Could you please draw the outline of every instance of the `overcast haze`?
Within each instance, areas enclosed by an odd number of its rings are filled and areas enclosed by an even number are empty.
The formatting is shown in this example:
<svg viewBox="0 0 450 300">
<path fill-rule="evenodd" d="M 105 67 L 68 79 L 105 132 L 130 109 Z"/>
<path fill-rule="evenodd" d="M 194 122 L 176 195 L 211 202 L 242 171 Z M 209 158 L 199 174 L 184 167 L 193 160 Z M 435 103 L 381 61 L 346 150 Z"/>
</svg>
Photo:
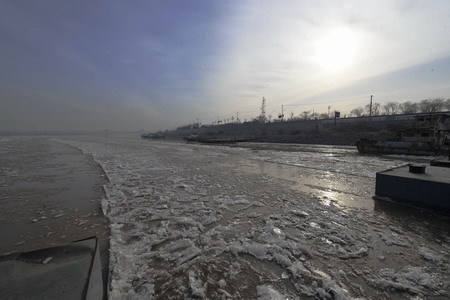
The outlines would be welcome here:
<svg viewBox="0 0 450 300">
<path fill-rule="evenodd" d="M 344 112 L 368 103 L 371 93 L 376 102 L 418 100 L 433 97 L 450 98 L 450 1 L 180 1 L 29 1 L 0 1 L 0 130 L 139 130 L 170 129 L 197 119 L 204 123 L 239 115 L 241 119 L 256 117 L 263 97 L 267 97 L 267 113 L 276 116 L 283 106 L 296 114 L 313 108 L 316 112 L 326 112 L 328 106 Z"/>
</svg>

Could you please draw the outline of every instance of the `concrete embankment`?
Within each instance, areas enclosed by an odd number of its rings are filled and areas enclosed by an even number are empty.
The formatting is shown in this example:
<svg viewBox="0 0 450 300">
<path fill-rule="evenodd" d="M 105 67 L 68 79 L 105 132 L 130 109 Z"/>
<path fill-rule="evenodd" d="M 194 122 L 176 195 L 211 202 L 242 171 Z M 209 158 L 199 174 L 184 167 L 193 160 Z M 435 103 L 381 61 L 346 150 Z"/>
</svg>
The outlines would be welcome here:
<svg viewBox="0 0 450 300">
<path fill-rule="evenodd" d="M 212 126 L 203 126 L 195 128 L 186 127 L 164 133 L 167 138 L 178 139 L 194 134 L 204 137 L 219 138 L 230 138 L 247 139 L 259 142 L 294 143 L 315 144 L 342 145 L 354 145 L 356 141 L 362 138 L 382 139 L 394 139 L 396 136 L 396 130 L 410 126 L 413 122 L 413 116 L 396 116 L 372 118 L 345 118 L 341 119 L 290 121 L 282 122 L 262 123 L 227 124 Z"/>
</svg>

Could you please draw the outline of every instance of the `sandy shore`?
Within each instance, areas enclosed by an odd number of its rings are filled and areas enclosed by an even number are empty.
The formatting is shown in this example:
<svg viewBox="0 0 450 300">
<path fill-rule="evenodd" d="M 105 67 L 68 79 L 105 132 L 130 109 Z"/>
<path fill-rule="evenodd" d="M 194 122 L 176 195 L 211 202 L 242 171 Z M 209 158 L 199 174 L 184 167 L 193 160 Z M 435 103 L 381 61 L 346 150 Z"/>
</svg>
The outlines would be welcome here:
<svg viewBox="0 0 450 300">
<path fill-rule="evenodd" d="M 104 192 L 102 187 L 107 181 L 102 169 L 89 156 L 83 155 L 79 149 L 41 137 L 14 137 L 10 138 L 2 138 L 1 145 L 0 165 L 2 166 L 2 173 L 0 177 L 0 203 L 2 207 L 0 211 L 0 255 L 44 248 L 59 245 L 94 236 L 99 237 L 104 278 L 107 278 L 108 267 L 109 231 L 108 219 L 103 216 L 99 200 L 104 197 Z"/>
</svg>

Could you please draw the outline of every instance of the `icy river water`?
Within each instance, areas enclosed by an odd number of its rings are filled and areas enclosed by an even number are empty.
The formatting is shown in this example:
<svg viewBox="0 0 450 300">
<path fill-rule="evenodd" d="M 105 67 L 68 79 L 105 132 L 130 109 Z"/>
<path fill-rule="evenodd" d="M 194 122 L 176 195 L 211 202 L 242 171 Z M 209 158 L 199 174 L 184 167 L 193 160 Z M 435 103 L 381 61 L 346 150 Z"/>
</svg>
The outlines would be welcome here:
<svg viewBox="0 0 450 300">
<path fill-rule="evenodd" d="M 105 171 L 109 181 L 104 187 L 107 196 L 101 200 L 103 211 L 111 222 L 109 299 L 194 298 L 225 299 L 437 299 L 450 298 L 450 218 L 405 207 L 373 200 L 376 172 L 418 160 L 414 157 L 380 157 L 359 155 L 354 147 L 266 144 L 241 144 L 230 147 L 189 144 L 179 142 L 142 140 L 137 136 L 111 135 L 107 137 L 62 137 L 52 140 L 70 145 L 93 157 Z"/>
</svg>

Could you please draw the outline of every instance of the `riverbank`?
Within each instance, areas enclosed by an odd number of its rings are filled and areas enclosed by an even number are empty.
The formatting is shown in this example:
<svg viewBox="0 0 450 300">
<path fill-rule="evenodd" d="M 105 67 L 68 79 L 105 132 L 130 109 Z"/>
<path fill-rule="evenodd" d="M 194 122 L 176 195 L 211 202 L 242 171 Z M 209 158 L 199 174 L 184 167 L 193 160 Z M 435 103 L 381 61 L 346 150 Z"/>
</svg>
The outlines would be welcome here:
<svg viewBox="0 0 450 300">
<path fill-rule="evenodd" d="M 330 145 L 349 145 L 354 146 L 356 141 L 364 138 L 369 139 L 382 140 L 395 139 L 398 134 L 397 131 L 401 128 L 405 128 L 411 126 L 414 119 L 414 115 L 400 115 L 396 116 L 388 116 L 369 118 L 351 118 L 319 120 L 302 120 L 281 122 L 261 123 L 246 123 L 240 124 L 234 123 L 211 126 L 204 126 L 182 127 L 175 130 L 156 133 L 157 135 L 169 139 L 181 139 L 184 137 L 194 135 L 202 138 L 217 139 L 243 139 L 258 142 L 281 143 L 315 144 Z"/>
<path fill-rule="evenodd" d="M 108 182 L 103 171 L 93 160 L 90 156 L 83 155 L 79 149 L 53 141 L 47 137 L 1 137 L 0 142 L 0 164 L 2 168 L 2 173 L 0 177 L 0 203 L 2 207 L 0 214 L 0 255 L 27 251 L 60 245 L 94 236 L 98 237 L 99 241 L 104 282 L 108 279 L 109 220 L 103 215 L 99 200 L 105 197 L 102 186 Z"/>
</svg>

